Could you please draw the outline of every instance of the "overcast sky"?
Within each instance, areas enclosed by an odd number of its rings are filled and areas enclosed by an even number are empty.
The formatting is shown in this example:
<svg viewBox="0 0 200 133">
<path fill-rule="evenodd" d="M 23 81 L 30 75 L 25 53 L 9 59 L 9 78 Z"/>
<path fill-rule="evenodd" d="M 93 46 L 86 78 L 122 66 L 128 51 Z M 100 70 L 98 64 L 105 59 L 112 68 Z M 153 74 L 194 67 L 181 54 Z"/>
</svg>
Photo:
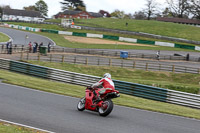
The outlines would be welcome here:
<svg viewBox="0 0 200 133">
<path fill-rule="evenodd" d="M 147 0 L 83 0 L 86 5 L 86 8 L 88 12 L 97 12 L 100 10 L 105 10 L 111 13 L 112 12 L 116 9 L 122 10 L 126 13 L 130 13 L 132 14 L 136 11 L 142 10 L 144 8 L 146 1 Z M 12 9 L 23 9 L 24 5 L 25 6 L 35 5 L 35 3 L 40 0 L 0 0 L 0 5 L 10 5 Z M 47 3 L 48 7 L 48 13 L 49 17 L 56 14 L 61 11 L 61 6 L 60 2 L 64 1 L 62 0 L 43 0 Z M 164 6 L 166 0 L 155 0 L 162 5 L 159 6 L 162 7 Z"/>
</svg>

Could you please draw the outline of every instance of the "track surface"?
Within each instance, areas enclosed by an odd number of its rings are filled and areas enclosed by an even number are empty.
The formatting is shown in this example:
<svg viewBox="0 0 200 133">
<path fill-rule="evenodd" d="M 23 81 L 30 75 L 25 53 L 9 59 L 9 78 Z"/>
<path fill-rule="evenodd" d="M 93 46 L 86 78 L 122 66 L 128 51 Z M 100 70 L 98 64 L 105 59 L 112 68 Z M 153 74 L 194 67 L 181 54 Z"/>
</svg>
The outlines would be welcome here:
<svg viewBox="0 0 200 133">
<path fill-rule="evenodd" d="M 53 46 L 54 44 L 54 42 L 50 39 L 44 36 L 38 35 L 39 34 L 35 34 L 28 32 L 22 31 L 13 29 L 5 28 L 0 27 L 0 32 L 2 32 L 6 34 L 10 37 L 12 38 L 13 42 L 13 44 L 28 45 L 29 42 L 37 42 L 39 45 L 42 41 L 44 45 L 46 45 L 50 42 Z M 29 38 L 25 39 L 27 34 L 28 37 Z"/>
<path fill-rule="evenodd" d="M 105 117 L 101 117 L 95 112 L 85 111 L 81 112 L 77 111 L 76 106 L 79 99 L 75 98 L 52 94 L 39 91 L 32 90 L 27 88 L 4 84 L 5 83 L 0 83 L 0 119 L 2 119 L 43 129 L 55 132 L 62 133 L 100 133 L 104 132 L 111 133 L 199 133 L 200 129 L 200 121 L 192 119 L 157 113 L 135 109 L 127 108 L 119 106 L 115 106 L 113 112 L 109 116 Z"/>
</svg>

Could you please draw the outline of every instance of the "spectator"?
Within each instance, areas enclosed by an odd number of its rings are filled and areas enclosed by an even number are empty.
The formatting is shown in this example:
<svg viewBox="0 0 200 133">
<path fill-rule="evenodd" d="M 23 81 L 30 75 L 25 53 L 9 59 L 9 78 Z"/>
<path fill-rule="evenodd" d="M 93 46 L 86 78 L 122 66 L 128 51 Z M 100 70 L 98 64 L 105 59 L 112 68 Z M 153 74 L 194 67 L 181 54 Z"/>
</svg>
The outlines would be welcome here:
<svg viewBox="0 0 200 133">
<path fill-rule="evenodd" d="M 161 50 L 157 51 L 156 56 L 157 56 L 157 60 L 161 59 L 160 58 L 160 51 Z"/>
<path fill-rule="evenodd" d="M 10 41 L 8 45 L 8 54 L 12 54 L 12 42 Z"/>
<path fill-rule="evenodd" d="M 28 45 L 29 45 L 29 53 L 33 52 L 32 51 L 32 45 L 30 41 Z"/>
<path fill-rule="evenodd" d="M 51 45 L 51 43 L 49 41 L 48 48 L 48 53 L 50 53 Z"/>
<path fill-rule="evenodd" d="M 7 42 L 6 47 L 7 54 L 9 54 L 9 46 L 10 42 Z"/>
<path fill-rule="evenodd" d="M 126 22 L 126 26 L 128 26 L 128 22 Z"/>
<path fill-rule="evenodd" d="M 37 53 L 38 47 L 38 43 L 36 42 L 34 42 L 35 46 L 34 53 Z"/>
<path fill-rule="evenodd" d="M 186 61 L 189 61 L 189 52 L 186 56 Z"/>
</svg>

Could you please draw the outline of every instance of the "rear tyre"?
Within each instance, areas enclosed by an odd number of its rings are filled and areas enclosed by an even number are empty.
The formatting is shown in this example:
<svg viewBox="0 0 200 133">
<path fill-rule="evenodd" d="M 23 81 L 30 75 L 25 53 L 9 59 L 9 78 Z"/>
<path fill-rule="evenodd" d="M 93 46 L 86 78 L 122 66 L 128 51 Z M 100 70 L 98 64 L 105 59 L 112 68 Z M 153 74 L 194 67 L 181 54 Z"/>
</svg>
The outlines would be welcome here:
<svg viewBox="0 0 200 133">
<path fill-rule="evenodd" d="M 102 104 L 102 106 L 98 108 L 100 109 L 98 111 L 100 116 L 104 116 L 104 117 L 110 114 L 113 108 L 113 102 L 110 100 L 105 100 Z"/>
<path fill-rule="evenodd" d="M 85 97 L 84 97 L 81 99 L 80 100 L 77 105 L 77 109 L 80 111 L 81 111 L 85 110 Z"/>
</svg>

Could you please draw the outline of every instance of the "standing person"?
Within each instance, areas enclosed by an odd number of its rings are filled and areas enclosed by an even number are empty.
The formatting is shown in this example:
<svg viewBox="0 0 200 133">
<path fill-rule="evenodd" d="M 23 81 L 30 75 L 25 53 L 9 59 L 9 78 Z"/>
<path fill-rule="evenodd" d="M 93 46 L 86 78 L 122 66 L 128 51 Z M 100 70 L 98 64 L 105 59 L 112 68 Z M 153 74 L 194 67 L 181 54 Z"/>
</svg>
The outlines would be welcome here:
<svg viewBox="0 0 200 133">
<path fill-rule="evenodd" d="M 8 47 L 8 54 L 12 54 L 12 42 L 10 40 Z"/>
<path fill-rule="evenodd" d="M 33 46 L 33 53 L 35 53 L 35 48 L 36 46 L 34 42 L 32 46 Z"/>
<path fill-rule="evenodd" d="M 39 52 L 41 52 L 41 47 L 43 46 L 43 42 L 42 41 L 39 45 Z"/>
<path fill-rule="evenodd" d="M 48 48 L 48 53 L 50 53 L 51 45 L 51 43 L 49 41 Z"/>
<path fill-rule="evenodd" d="M 161 59 L 160 58 L 160 51 L 161 50 L 157 51 L 156 56 L 157 56 L 157 60 Z"/>
<path fill-rule="evenodd" d="M 10 42 L 7 42 L 6 47 L 7 54 L 9 54 L 9 48 Z"/>
<path fill-rule="evenodd" d="M 38 47 L 38 43 L 37 42 L 33 42 L 35 43 L 35 53 L 37 53 Z"/>
<path fill-rule="evenodd" d="M 29 45 L 29 53 L 31 53 L 32 49 L 32 45 L 30 41 L 28 45 Z"/>
</svg>

